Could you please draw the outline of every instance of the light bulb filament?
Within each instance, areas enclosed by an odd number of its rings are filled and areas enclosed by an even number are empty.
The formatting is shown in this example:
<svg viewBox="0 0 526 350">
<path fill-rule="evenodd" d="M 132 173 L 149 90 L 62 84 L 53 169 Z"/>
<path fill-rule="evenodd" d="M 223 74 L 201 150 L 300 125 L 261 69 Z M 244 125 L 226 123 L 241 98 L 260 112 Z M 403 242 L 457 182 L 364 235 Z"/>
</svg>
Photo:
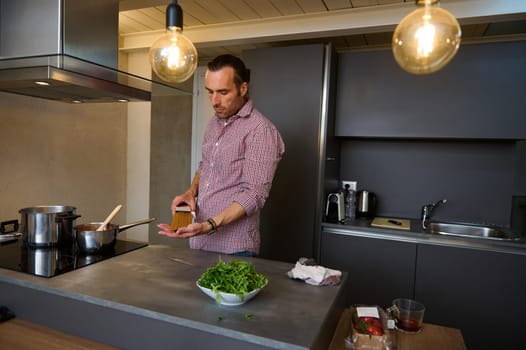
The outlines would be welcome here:
<svg viewBox="0 0 526 350">
<path fill-rule="evenodd" d="M 435 29 L 434 25 L 426 22 L 419 28 L 417 30 L 415 34 L 415 38 L 417 41 L 417 58 L 428 57 L 433 51 L 434 47 L 435 33 Z"/>
<path fill-rule="evenodd" d="M 166 48 L 166 52 L 162 55 L 166 55 L 167 61 L 167 67 L 170 69 L 175 69 L 179 68 L 180 64 L 180 50 L 178 46 L 173 45 Z"/>
</svg>

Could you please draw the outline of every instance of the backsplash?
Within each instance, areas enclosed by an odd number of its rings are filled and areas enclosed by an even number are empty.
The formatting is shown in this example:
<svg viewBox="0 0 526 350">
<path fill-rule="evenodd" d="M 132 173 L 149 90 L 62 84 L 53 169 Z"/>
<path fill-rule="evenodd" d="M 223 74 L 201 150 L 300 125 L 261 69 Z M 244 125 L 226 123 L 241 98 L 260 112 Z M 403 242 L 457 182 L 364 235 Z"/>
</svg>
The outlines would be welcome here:
<svg viewBox="0 0 526 350">
<path fill-rule="evenodd" d="M 127 105 L 118 103 L 96 104 L 69 104 L 10 94 L 0 93 L 0 130 L 2 130 L 2 144 L 0 148 L 0 158 L 2 162 L 0 169 L 0 220 L 20 219 L 19 209 L 30 206 L 43 205 L 68 205 L 77 207 L 77 213 L 83 216 L 76 221 L 82 223 L 102 220 L 118 203 L 126 203 L 126 117 Z M 115 221 L 124 223 L 124 209 L 117 217 Z"/>
<path fill-rule="evenodd" d="M 488 224 L 509 227 L 510 223 L 513 196 L 526 195 L 524 182 L 526 178 L 518 176 L 520 172 L 521 147 L 517 147 L 516 142 L 431 140 L 343 139 L 341 145 L 341 158 L 340 179 L 345 180 L 357 180 L 359 190 L 365 189 L 376 193 L 378 198 L 377 215 L 419 219 L 422 205 L 432 203 L 445 197 L 449 201 L 434 211 L 433 218 L 438 220 Z"/>
</svg>

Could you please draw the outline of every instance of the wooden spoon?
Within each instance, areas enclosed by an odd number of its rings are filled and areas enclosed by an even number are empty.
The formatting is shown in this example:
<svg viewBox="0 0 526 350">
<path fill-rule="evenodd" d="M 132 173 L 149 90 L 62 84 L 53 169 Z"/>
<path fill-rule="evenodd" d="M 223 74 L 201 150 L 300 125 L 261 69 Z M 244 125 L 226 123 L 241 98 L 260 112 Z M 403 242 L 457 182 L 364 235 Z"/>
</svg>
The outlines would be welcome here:
<svg viewBox="0 0 526 350">
<path fill-rule="evenodd" d="M 122 207 L 122 205 L 118 205 L 108 216 L 104 221 L 97 229 L 96 231 L 104 231 L 107 225 L 114 217 L 119 211 Z"/>
</svg>

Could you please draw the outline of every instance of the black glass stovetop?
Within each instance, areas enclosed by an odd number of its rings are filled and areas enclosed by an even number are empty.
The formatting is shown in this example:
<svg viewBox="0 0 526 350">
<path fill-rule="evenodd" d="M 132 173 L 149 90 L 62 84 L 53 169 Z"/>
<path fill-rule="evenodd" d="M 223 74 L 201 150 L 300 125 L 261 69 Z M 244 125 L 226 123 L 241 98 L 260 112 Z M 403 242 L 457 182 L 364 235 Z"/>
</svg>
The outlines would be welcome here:
<svg viewBox="0 0 526 350">
<path fill-rule="evenodd" d="M 114 246 L 96 254 L 84 254 L 79 252 L 74 244 L 70 246 L 62 247 L 48 247 L 36 248 L 25 245 L 23 239 L 19 239 L 14 241 L 0 243 L 0 267 L 42 277 L 53 277 L 101 261 L 147 246 L 146 243 L 116 240 Z"/>
</svg>

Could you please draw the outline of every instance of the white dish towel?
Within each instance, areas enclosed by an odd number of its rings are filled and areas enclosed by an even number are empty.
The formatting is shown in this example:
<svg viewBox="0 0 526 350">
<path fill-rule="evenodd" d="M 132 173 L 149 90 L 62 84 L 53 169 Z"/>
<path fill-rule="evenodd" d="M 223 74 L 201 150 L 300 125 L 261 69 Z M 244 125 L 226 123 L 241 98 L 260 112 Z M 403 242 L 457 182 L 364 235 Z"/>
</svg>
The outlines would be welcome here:
<svg viewBox="0 0 526 350">
<path fill-rule="evenodd" d="M 329 285 L 336 285 L 340 283 L 341 271 L 328 268 L 318 265 L 313 264 L 313 260 L 305 258 L 300 258 L 296 264 L 294 268 L 287 272 L 289 278 L 302 280 L 309 284 L 318 286 Z"/>
</svg>

